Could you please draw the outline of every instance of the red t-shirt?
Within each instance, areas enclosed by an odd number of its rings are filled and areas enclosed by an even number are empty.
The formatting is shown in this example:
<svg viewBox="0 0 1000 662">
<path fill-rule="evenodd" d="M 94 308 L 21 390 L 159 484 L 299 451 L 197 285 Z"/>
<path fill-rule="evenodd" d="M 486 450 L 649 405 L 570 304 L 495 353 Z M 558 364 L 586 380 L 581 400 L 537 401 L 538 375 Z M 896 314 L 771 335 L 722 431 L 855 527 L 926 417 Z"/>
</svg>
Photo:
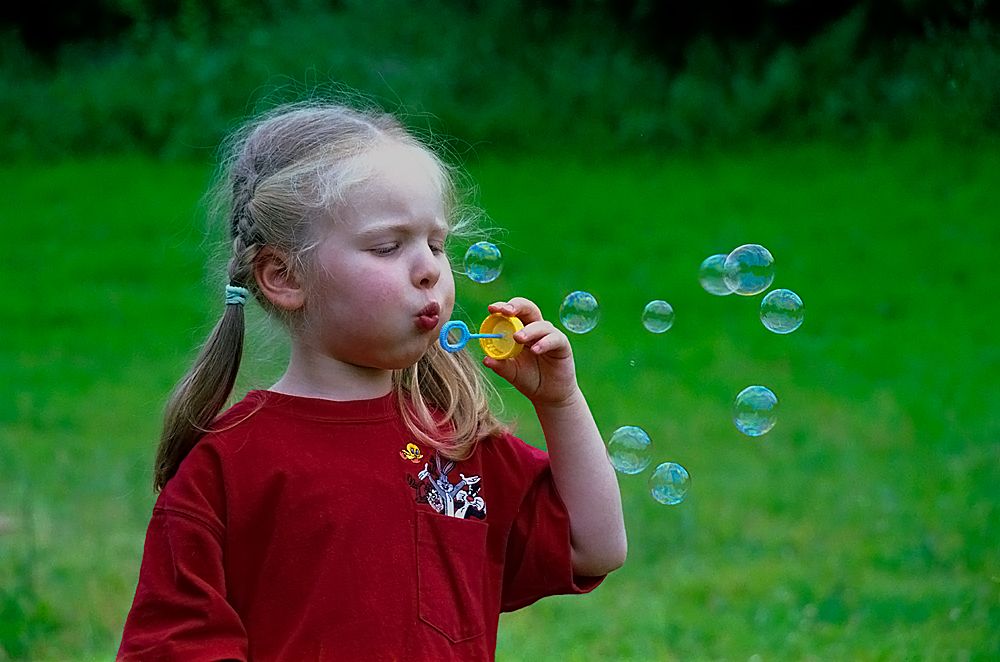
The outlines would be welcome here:
<svg viewBox="0 0 1000 662">
<path fill-rule="evenodd" d="M 163 490 L 152 512 L 134 602 L 125 624 L 118 660 L 440 660 L 481 660 L 494 658 L 499 612 L 519 609 L 547 595 L 588 592 L 603 578 L 573 576 L 568 515 L 553 483 L 546 454 L 509 434 L 481 441 L 470 459 L 453 464 L 414 442 L 398 414 L 393 397 L 344 402 L 288 396 L 268 391 L 253 391 L 216 421 L 213 431 L 198 442 Z"/>
</svg>

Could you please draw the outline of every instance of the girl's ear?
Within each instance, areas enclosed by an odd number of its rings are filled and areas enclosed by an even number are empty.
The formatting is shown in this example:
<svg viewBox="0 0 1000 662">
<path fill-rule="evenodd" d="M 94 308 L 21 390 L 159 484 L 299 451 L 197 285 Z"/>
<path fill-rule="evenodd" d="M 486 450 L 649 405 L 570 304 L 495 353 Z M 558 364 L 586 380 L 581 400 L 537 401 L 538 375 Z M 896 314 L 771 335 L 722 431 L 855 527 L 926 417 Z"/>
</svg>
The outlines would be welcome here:
<svg viewBox="0 0 1000 662">
<path fill-rule="evenodd" d="M 292 268 L 286 252 L 271 246 L 265 246 L 259 250 L 254 263 L 254 273 L 259 289 L 268 300 L 279 309 L 287 311 L 299 310 L 305 304 L 305 294 L 302 284 Z"/>
</svg>

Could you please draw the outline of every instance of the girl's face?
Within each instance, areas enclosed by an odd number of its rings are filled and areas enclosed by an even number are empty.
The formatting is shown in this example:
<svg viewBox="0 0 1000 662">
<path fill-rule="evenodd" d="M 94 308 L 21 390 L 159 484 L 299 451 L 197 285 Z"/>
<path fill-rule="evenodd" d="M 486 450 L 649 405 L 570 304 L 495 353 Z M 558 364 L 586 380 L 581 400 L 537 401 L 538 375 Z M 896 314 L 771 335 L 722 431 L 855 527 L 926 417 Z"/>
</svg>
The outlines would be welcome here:
<svg viewBox="0 0 1000 662">
<path fill-rule="evenodd" d="M 428 155 L 414 148 L 393 143 L 381 146 L 362 158 L 369 159 L 372 175 L 365 181 L 349 189 L 316 248 L 305 307 L 306 323 L 299 338 L 314 352 L 356 366 L 381 369 L 400 369 L 413 365 L 437 339 L 442 324 L 450 318 L 454 305 L 454 280 L 444 247 L 448 232 L 438 168 Z"/>
</svg>

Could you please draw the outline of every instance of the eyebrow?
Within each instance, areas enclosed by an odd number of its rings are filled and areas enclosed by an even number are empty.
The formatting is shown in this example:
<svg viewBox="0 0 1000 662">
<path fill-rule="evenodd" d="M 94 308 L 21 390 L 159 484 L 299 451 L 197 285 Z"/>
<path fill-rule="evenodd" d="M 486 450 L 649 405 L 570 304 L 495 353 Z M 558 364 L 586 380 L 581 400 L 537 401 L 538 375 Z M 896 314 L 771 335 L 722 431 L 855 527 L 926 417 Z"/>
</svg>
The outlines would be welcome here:
<svg viewBox="0 0 1000 662">
<path fill-rule="evenodd" d="M 359 231 L 358 235 L 362 237 L 369 237 L 383 234 L 400 233 L 410 234 L 414 232 L 414 223 L 401 222 L 399 223 L 386 223 L 368 227 Z M 433 224 L 433 230 L 445 233 L 450 232 L 450 226 L 443 222 L 435 222 Z"/>
</svg>

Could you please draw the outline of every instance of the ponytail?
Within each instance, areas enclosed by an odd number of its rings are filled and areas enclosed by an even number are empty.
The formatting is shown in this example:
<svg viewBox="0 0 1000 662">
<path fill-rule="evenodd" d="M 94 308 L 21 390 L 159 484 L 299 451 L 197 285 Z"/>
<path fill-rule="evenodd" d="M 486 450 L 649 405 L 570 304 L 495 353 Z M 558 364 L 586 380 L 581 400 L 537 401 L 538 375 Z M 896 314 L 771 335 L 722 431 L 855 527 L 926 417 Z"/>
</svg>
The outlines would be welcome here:
<svg viewBox="0 0 1000 662">
<path fill-rule="evenodd" d="M 209 426 L 225 405 L 233 389 L 242 357 L 245 321 L 242 300 L 232 300 L 229 290 L 238 289 L 230 287 L 227 291 L 227 302 L 224 313 L 202 348 L 193 366 L 174 389 L 166 406 L 163 428 L 154 467 L 154 491 L 160 491 L 173 476 L 181 463 L 203 434 L 209 431 Z"/>
</svg>

